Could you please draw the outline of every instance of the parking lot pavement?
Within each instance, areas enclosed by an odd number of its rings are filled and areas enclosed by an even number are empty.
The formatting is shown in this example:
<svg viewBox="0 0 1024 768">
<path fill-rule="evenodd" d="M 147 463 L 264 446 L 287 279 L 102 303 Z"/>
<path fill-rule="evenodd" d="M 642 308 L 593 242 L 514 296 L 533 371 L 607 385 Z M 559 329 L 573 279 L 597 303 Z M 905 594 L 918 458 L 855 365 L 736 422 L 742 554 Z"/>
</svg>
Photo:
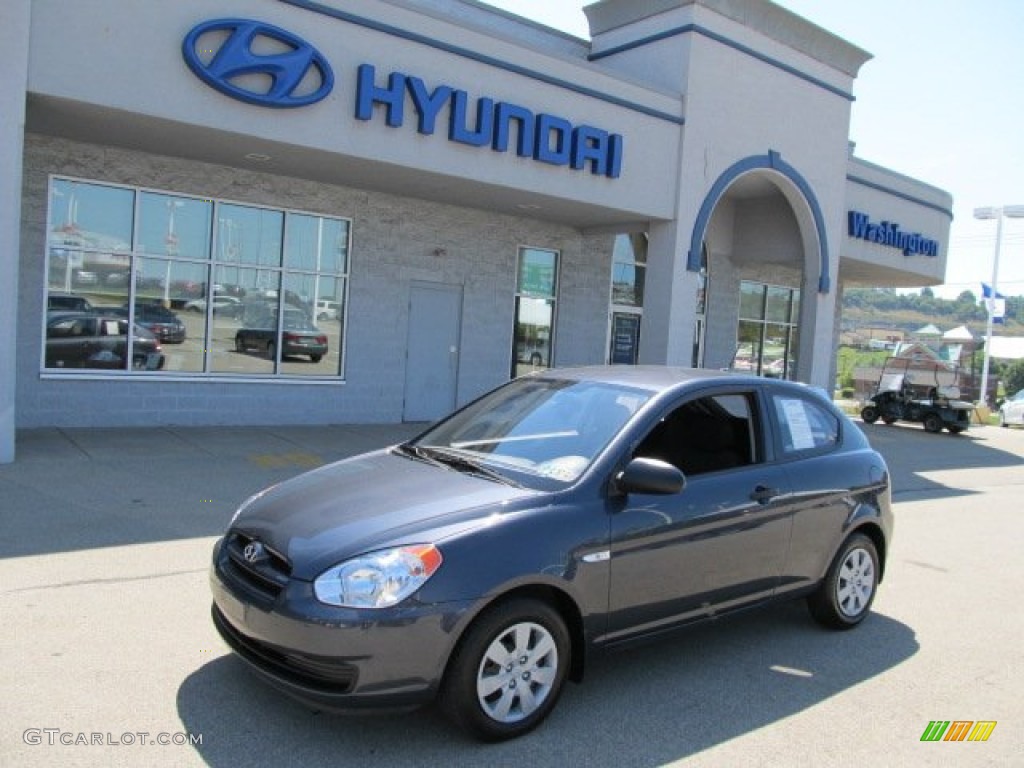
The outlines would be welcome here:
<svg viewBox="0 0 1024 768">
<path fill-rule="evenodd" d="M 0 658 L 0 765 L 147 766 L 306 764 L 381 766 L 463 765 L 710 766 L 1019 765 L 1024 749 L 1024 618 L 1018 598 L 1024 578 L 1020 495 L 1024 492 L 1024 430 L 974 429 L 962 436 L 931 435 L 914 426 L 861 426 L 891 464 L 897 531 L 874 614 L 853 632 L 833 633 L 816 628 L 798 602 L 754 612 L 603 658 L 589 668 L 585 683 L 568 687 L 557 710 L 541 730 L 515 742 L 486 747 L 467 741 L 432 709 L 401 716 L 348 719 L 313 713 L 278 697 L 229 655 L 210 624 L 206 569 L 210 548 L 238 503 L 258 489 L 317 464 L 403 439 L 419 428 L 407 426 L 38 431 L 18 434 L 18 460 L 0 468 Z M 921 742 L 922 733 L 934 721 L 996 721 L 987 742 Z"/>
</svg>

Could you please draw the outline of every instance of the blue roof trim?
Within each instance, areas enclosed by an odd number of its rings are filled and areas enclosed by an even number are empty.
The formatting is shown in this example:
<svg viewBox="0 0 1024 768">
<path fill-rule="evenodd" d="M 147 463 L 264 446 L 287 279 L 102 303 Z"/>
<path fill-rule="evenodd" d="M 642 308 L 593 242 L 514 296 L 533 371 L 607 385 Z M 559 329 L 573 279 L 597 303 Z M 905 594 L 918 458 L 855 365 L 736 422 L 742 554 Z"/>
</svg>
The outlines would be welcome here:
<svg viewBox="0 0 1024 768">
<path fill-rule="evenodd" d="M 593 61 L 672 37 L 692 33 L 699 34 L 745 54 L 852 102 L 856 100 L 852 94 L 795 68 L 697 24 L 686 24 L 590 55 L 589 59 Z"/>
<path fill-rule="evenodd" d="M 701 246 L 705 238 L 707 227 L 715 208 L 728 187 L 741 176 L 754 170 L 769 169 L 780 173 L 792 182 L 802 194 L 810 209 L 813 217 L 819 245 L 820 269 L 818 283 L 818 293 L 829 293 L 831 285 L 829 266 L 828 247 L 824 219 L 820 205 L 810 185 L 796 169 L 784 161 L 778 152 L 771 150 L 765 155 L 747 157 L 735 163 L 719 176 L 704 199 L 698 214 L 692 234 L 690 248 L 687 258 L 687 270 L 699 273 L 701 266 Z"/>
<path fill-rule="evenodd" d="M 652 108 L 533 70 L 413 32 L 327 6 L 313 0 L 277 0 L 283 3 L 369 29 L 423 45 L 561 88 L 623 108 L 678 125 L 685 125 L 685 118 Z"/>
<path fill-rule="evenodd" d="M 909 195 L 885 186 L 847 173 L 846 179 L 849 181 L 905 200 L 934 210 L 947 216 L 952 220 L 954 215 L 952 210 L 911 195 Z"/>
</svg>

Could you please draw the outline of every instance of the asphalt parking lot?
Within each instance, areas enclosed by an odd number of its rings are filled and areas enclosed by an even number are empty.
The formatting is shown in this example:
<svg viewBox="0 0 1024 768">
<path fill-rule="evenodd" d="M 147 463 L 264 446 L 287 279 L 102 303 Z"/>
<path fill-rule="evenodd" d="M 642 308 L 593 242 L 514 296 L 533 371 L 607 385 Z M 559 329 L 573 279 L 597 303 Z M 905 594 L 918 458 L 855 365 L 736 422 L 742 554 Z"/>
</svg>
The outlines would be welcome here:
<svg viewBox="0 0 1024 768">
<path fill-rule="evenodd" d="M 840 634 L 820 630 L 797 603 L 755 612 L 607 657 L 589 669 L 585 684 L 569 686 L 554 714 L 540 730 L 515 742 L 488 747 L 468 741 L 431 708 L 411 715 L 349 719 L 313 713 L 275 695 L 229 654 L 210 623 L 206 565 L 210 549 L 238 503 L 258 489 L 315 465 L 400 440 L 418 431 L 416 425 L 395 426 L 32 431 L 19 433 L 17 462 L 0 468 L 0 690 L 0 766 L 238 765 L 449 766 L 766 766 L 813 764 L 835 766 L 1020 765 L 1024 747 L 1024 617 L 1019 598 L 1024 582 L 1022 503 L 1024 482 L 1024 430 L 980 426 L 961 436 L 927 434 L 918 426 L 860 425 L 891 464 L 897 531 L 875 611 L 857 630 Z M 921 735 L 932 720 L 997 722 L 986 742 L 921 742 Z"/>
</svg>

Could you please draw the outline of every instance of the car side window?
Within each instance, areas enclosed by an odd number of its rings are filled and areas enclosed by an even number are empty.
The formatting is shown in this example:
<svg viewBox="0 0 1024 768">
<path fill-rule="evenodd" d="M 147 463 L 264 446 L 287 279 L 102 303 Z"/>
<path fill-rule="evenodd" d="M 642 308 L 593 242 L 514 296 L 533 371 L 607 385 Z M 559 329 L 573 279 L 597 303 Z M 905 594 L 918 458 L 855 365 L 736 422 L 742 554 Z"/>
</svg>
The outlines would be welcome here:
<svg viewBox="0 0 1024 768">
<path fill-rule="evenodd" d="M 812 401 L 797 397 L 778 395 L 772 395 L 775 411 L 780 428 L 783 453 L 787 455 L 794 454 L 807 450 L 825 450 L 838 444 L 840 426 L 839 421 L 834 414 Z"/>
<path fill-rule="evenodd" d="M 758 461 L 757 446 L 751 400 L 747 394 L 725 394 L 709 396 L 686 402 L 668 413 L 642 441 L 634 453 L 634 457 L 655 458 L 668 462 L 689 476 L 725 470 L 749 465 Z"/>
</svg>

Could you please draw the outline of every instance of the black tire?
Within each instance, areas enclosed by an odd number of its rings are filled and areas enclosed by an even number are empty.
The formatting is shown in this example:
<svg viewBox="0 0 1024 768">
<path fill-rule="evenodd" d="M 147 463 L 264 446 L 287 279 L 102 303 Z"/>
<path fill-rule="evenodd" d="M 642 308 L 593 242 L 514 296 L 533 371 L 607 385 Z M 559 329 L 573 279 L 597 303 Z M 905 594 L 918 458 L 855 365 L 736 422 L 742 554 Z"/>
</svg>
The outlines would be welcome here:
<svg viewBox="0 0 1024 768">
<path fill-rule="evenodd" d="M 950 433 L 955 435 L 961 433 L 964 429 L 964 427 L 957 425 L 948 425 L 947 428 Z"/>
<path fill-rule="evenodd" d="M 943 425 L 942 419 L 935 413 L 927 413 L 923 419 L 923 425 L 925 430 L 931 433 L 937 433 L 942 431 Z"/>
<path fill-rule="evenodd" d="M 235 340 L 235 346 L 236 352 L 242 353 L 246 353 L 246 346 L 243 341 L 242 337 L 236 335 Z"/>
<path fill-rule="evenodd" d="M 322 359 L 322 355 L 316 354 L 311 354 L 310 359 L 312 363 L 318 363 Z"/>
<path fill-rule="evenodd" d="M 488 742 L 496 742 L 521 736 L 538 726 L 553 710 L 561 693 L 570 664 L 570 637 L 565 623 L 557 611 L 545 603 L 529 599 L 514 599 L 487 609 L 470 625 L 450 659 L 439 693 L 438 702 L 443 712 L 455 723 L 475 738 Z"/>
<path fill-rule="evenodd" d="M 844 542 L 829 568 L 825 578 L 816 591 L 808 597 L 807 604 L 813 618 L 825 627 L 843 630 L 852 628 L 860 623 L 869 612 L 876 593 L 880 571 L 877 551 L 871 539 L 862 534 L 854 534 Z"/>
<path fill-rule="evenodd" d="M 872 406 L 867 406 L 861 410 L 861 418 L 865 423 L 872 424 L 879 418 L 879 413 L 876 407 Z"/>
<path fill-rule="evenodd" d="M 888 416 L 883 416 L 882 421 L 887 425 L 891 425 L 898 420 L 896 417 Z"/>
<path fill-rule="evenodd" d="M 531 365 L 536 366 L 540 366 L 542 363 L 542 359 L 540 354 L 535 352 L 531 356 L 530 361 Z"/>
</svg>

